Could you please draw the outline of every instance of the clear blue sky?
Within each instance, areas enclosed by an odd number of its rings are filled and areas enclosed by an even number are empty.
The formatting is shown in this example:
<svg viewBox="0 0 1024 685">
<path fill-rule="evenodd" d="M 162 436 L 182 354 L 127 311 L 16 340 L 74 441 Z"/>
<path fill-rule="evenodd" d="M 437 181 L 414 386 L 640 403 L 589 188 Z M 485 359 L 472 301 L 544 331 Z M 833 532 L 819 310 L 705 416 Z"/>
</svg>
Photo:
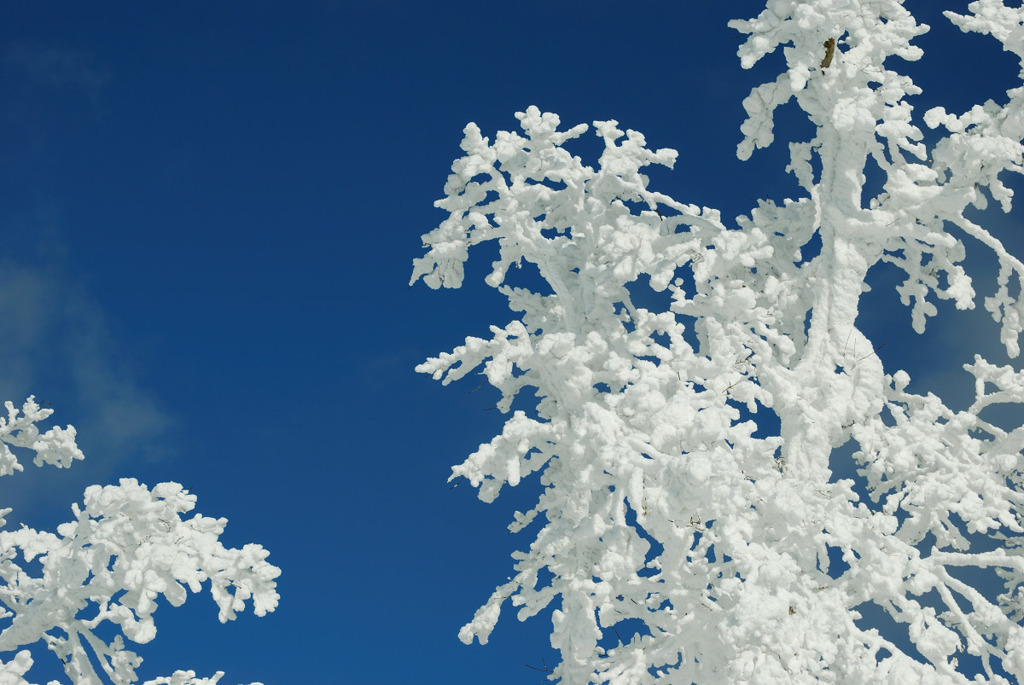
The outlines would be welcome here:
<svg viewBox="0 0 1024 685">
<path fill-rule="evenodd" d="M 512 513 L 537 493 L 532 481 L 484 506 L 469 487 L 448 488 L 449 468 L 501 428 L 493 397 L 470 382 L 445 388 L 411 371 L 418 362 L 508 319 L 502 300 L 477 280 L 461 291 L 439 293 L 406 285 L 422 234 L 440 222 L 437 200 L 468 120 L 488 134 L 517 125 L 512 113 L 531 105 L 559 113 L 566 125 L 611 118 L 646 135 L 650 145 L 680 150 L 676 171 L 655 174 L 655 184 L 680 200 L 720 208 L 726 219 L 747 211 L 758 197 L 792 193 L 782 145 L 741 164 L 735 157 L 744 96 L 766 73 L 741 71 L 734 53 L 741 40 L 725 21 L 758 11 L 759 3 L 401 2 L 394 0 L 134 3 L 6 0 L 0 14 L 0 400 L 34 394 L 56 407 L 58 422 L 76 424 L 87 460 L 67 472 L 23 475 L 0 485 L 0 496 L 17 508 L 11 519 L 45 527 L 66 519 L 85 485 L 124 478 L 179 481 L 198 495 L 200 512 L 229 518 L 226 544 L 263 543 L 282 572 L 278 612 L 221 626 L 209 597 L 191 597 L 185 608 L 157 611 L 158 640 L 142 649 L 144 679 L 182 668 L 228 671 L 223 683 L 543 683 L 525 664 L 551 663 L 548 614 L 521 625 L 509 614 L 486 647 L 459 644 L 456 631 L 510 572 L 510 552 L 529 543 L 504 532 Z M 950 32 L 927 0 L 907 3 L 937 29 L 920 40 L 927 60 L 913 71 L 930 106 L 945 97 L 955 112 L 979 97 L 999 97 L 1016 70 L 1011 60 L 983 40 Z M 986 331 L 974 316 L 911 338 L 907 314 L 890 290 L 875 292 L 865 321 L 887 344 L 881 356 L 940 387 L 971 387 L 946 371 L 970 359 L 963 331 Z"/>
</svg>

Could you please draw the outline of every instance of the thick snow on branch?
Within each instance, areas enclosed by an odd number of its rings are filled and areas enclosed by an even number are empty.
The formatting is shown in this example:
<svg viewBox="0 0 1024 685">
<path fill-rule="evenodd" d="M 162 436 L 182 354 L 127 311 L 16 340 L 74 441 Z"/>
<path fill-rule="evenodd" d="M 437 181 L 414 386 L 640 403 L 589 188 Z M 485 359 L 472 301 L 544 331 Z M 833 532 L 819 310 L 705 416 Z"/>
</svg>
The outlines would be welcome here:
<svg viewBox="0 0 1024 685">
<path fill-rule="evenodd" d="M 968 682 L 959 661 L 970 654 L 986 682 L 1009 683 L 1024 676 L 1022 483 L 1024 427 L 1001 428 L 981 416 L 994 403 L 1024 405 L 1024 374 L 979 358 L 964 369 L 976 379 L 976 400 L 966 411 L 952 411 L 935 395 L 914 395 L 907 372 L 885 368 L 856 319 L 869 268 L 886 261 L 907 274 L 897 291 L 919 333 L 942 299 L 963 310 L 975 306 L 974 283 L 963 267 L 965 234 L 996 254 L 1000 265 L 996 294 L 985 301 L 1010 357 L 1017 357 L 1024 320 L 1023 264 L 965 213 L 993 198 L 1008 212 L 1013 192 L 999 179 L 1022 170 L 1024 87 L 958 115 L 934 108 L 920 121 L 936 131 L 925 141 L 909 100 L 920 90 L 895 68 L 924 55 L 911 41 L 926 31 L 897 0 L 770 0 L 760 16 L 731 24 L 748 36 L 738 52 L 745 69 L 781 47 L 786 68 L 747 97 L 740 158 L 772 143 L 776 108 L 792 100 L 816 127 L 813 139 L 790 143 L 790 167 L 805 195 L 777 204 L 765 201 L 729 227 L 715 210 L 674 200 L 649 188 L 644 167 L 675 164 L 673 150 L 649 150 L 644 137 L 611 121 L 592 124 L 605 149 L 593 168 L 567 149 L 589 126 L 560 130 L 560 118 L 532 107 L 518 114 L 521 132 L 499 132 L 492 142 L 470 123 L 438 207 L 449 216 L 423 239 L 427 254 L 415 260 L 412 278 L 433 287 L 461 287 L 471 247 L 495 240 L 499 255 L 486 282 L 504 294 L 517 318 L 416 367 L 447 384 L 477 370 L 501 393 L 499 408 L 510 415 L 501 433 L 453 469 L 489 501 L 535 472 L 542 488 L 535 507 L 517 514 L 509 529 L 536 531 L 529 548 L 515 554 L 515 576 L 499 587 L 459 635 L 485 643 L 508 601 L 523 620 L 553 605 L 552 644 L 563 656 L 551 677 L 569 683 L 726 682 Z M 950 18 L 965 30 L 989 34 L 1024 59 L 1024 10 L 985 0 Z M 851 453 L 869 497 L 863 500 L 854 481 L 834 478 L 830 459 Z M 865 608 L 887 613 L 894 627 L 883 634 L 861 618 Z M 881 193 L 866 197 L 865 169 L 871 159 L 881 172 Z M 512 270 L 527 263 L 540 278 L 517 278 Z M 515 400 L 525 388 L 540 398 L 535 407 Z"/>
<path fill-rule="evenodd" d="M 41 435 L 35 423 L 47 419 L 54 411 L 49 408 L 43 408 L 35 402 L 34 397 L 29 397 L 19 412 L 11 401 L 5 402 L 4 406 L 7 412 L 6 418 L 0 416 L 0 476 L 10 475 L 16 471 L 22 471 L 23 467 L 11 447 L 24 448 L 35 452 L 34 463 L 38 467 L 45 463 L 62 468 L 70 467 L 73 461 L 84 459 L 75 442 L 76 432 L 72 426 L 51 428 Z"/>
<path fill-rule="evenodd" d="M 259 545 L 249 544 L 240 549 L 225 548 L 218 540 L 227 522 L 198 515 L 182 518 L 195 507 L 196 498 L 176 483 L 161 483 L 151 490 L 133 479 L 122 479 L 118 485 L 88 487 L 82 505 L 72 504 L 74 520 L 58 526 L 56 534 L 24 527 L 19 530 L 0 530 L 0 652 L 11 652 L 40 642 L 60 659 L 73 683 L 136 683 L 136 669 L 143 660 L 124 643 L 146 644 L 157 635 L 153 615 L 161 598 L 173 607 L 183 604 L 189 591 L 197 594 L 208 584 L 223 623 L 232 619 L 250 603 L 258 617 L 274 610 L 279 600 L 275 581 L 281 571 L 266 561 L 268 552 Z M 20 413 L 8 402 L 6 419 L 0 418 L 0 462 L 3 476 L 23 469 L 11 447 L 36 451 L 35 463 L 66 467 L 83 456 L 75 443 L 75 428 L 53 428 L 41 435 L 36 423 L 52 414 L 29 398 Z M 34 662 L 30 652 L 23 649 L 5 663 L 0 662 L 0 683 L 28 684 L 23 677 Z M 170 677 L 147 681 L 153 685 L 213 685 L 223 674 L 198 679 L 193 671 L 177 671 Z M 93 663 L 98 663 L 104 676 L 97 674 Z"/>
</svg>

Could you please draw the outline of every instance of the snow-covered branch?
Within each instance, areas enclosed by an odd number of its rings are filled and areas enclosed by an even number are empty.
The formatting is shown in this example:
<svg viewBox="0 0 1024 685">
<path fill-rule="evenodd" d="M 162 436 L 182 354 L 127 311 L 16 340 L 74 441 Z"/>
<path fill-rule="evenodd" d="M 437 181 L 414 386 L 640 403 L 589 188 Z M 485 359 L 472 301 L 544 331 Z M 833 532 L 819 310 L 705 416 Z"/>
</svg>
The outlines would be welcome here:
<svg viewBox="0 0 1024 685">
<path fill-rule="evenodd" d="M 153 616 L 161 597 L 172 606 L 182 605 L 189 591 L 198 593 L 208 584 L 222 622 L 230 620 L 250 602 L 258 617 L 274 610 L 279 600 L 275 580 L 281 571 L 266 561 L 269 552 L 254 543 L 239 549 L 225 548 L 218 540 L 227 520 L 197 516 L 182 518 L 195 507 L 196 498 L 176 483 L 161 483 L 151 490 L 133 479 L 122 479 L 118 485 L 87 487 L 83 507 L 73 503 L 74 520 L 57 526 L 57 534 L 26 528 L 0 531 L 0 653 L 41 643 L 63 662 L 65 670 L 74 683 L 134 683 L 141 658 L 124 643 L 145 644 L 157 635 Z M 19 412 L 7 401 L 7 419 L 0 418 L 0 473 L 6 476 L 23 469 L 12 447 L 36 452 L 35 463 L 66 467 L 83 456 L 75 443 L 75 428 L 52 428 L 41 434 L 36 424 L 52 414 L 30 398 Z M 12 684 L 28 683 L 23 677 L 34 662 L 30 652 L 22 648 L 12 659 L 0 665 L 0 676 Z M 198 679 L 193 671 L 177 671 L 173 676 L 148 682 L 181 685 L 215 684 L 222 674 Z M 98 662 L 105 677 L 97 673 L 93 664 Z M 114 639 L 103 638 L 116 627 Z"/>
<path fill-rule="evenodd" d="M 748 36 L 738 52 L 746 69 L 781 47 L 786 68 L 748 96 L 740 158 L 773 143 L 777 108 L 791 100 L 816 128 L 811 140 L 791 142 L 789 169 L 806 195 L 780 204 L 764 201 L 730 227 L 715 210 L 674 200 L 649 188 L 644 166 L 675 164 L 673 150 L 649 150 L 643 136 L 612 121 L 592 123 L 605 148 L 594 168 L 568 150 L 588 125 L 559 130 L 560 118 L 532 107 L 519 114 L 521 132 L 499 132 L 492 143 L 471 123 L 438 206 L 449 216 L 423 239 L 427 254 L 414 262 L 413 277 L 433 288 L 461 286 L 471 247 L 494 240 L 500 254 L 485 282 L 505 295 L 517 318 L 416 367 L 447 384 L 478 369 L 501 394 L 500 410 L 511 413 L 501 433 L 453 469 L 489 501 L 535 472 L 542 487 L 535 507 L 515 516 L 510 531 L 537 530 L 535 539 L 514 557 L 516 575 L 500 586 L 459 636 L 485 643 L 508 602 L 523 620 L 554 604 L 552 642 L 564 658 L 551 675 L 568 683 L 725 682 L 966 682 L 959 658 L 972 654 L 988 683 L 1024 676 L 1021 527 L 1024 427 L 1002 428 L 980 416 L 992 404 L 1024 404 L 1024 375 L 980 358 L 964 368 L 976 378 L 976 400 L 966 411 L 952 411 L 937 396 L 913 394 L 906 371 L 886 368 L 857 318 L 869 269 L 886 262 L 907 274 L 897 291 L 918 333 L 937 312 L 936 299 L 972 309 L 977 293 L 964 267 L 966 234 L 994 252 L 1000 264 L 996 295 L 985 300 L 1009 356 L 1016 357 L 1024 318 L 1021 262 L 965 213 L 994 197 L 1009 211 L 1012 193 L 1001 178 L 1021 171 L 1024 88 L 1010 89 L 1005 104 L 984 103 L 959 116 L 934 108 L 917 124 L 910 99 L 920 91 L 898 64 L 924 57 L 912 41 L 926 31 L 897 0 L 771 1 L 758 17 L 731 25 Z M 985 0 L 950 18 L 965 30 L 989 34 L 1024 57 L 1024 10 Z M 861 619 L 866 604 L 887 613 L 903 631 L 884 635 Z M 832 459 L 854 459 L 862 483 L 833 477 Z M 964 568 L 990 571 L 1004 582 L 1000 593 L 962 574 Z M 540 401 L 526 410 L 515 399 L 528 387 Z M 876 196 L 866 192 L 868 162 L 877 167 Z M 515 274 L 523 263 L 536 267 L 536 279 Z"/>
</svg>

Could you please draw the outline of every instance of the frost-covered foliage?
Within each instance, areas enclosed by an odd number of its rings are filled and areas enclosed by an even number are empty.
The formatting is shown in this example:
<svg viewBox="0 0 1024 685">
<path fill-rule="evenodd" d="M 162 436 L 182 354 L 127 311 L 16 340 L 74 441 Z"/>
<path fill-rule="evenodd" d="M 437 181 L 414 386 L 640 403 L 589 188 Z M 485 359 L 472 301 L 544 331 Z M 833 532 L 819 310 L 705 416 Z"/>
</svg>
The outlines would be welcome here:
<svg viewBox="0 0 1024 685">
<path fill-rule="evenodd" d="M 980 681 L 1006 683 L 1024 678 L 1023 426 L 1006 431 L 978 415 L 993 403 L 1024 404 L 1024 373 L 977 358 L 964 368 L 976 378 L 977 399 L 966 411 L 953 411 L 933 394 L 914 394 L 906 371 L 885 368 L 856 319 L 869 268 L 888 261 L 907 275 L 897 292 L 921 333 L 939 298 L 962 310 L 975 306 L 973 282 L 963 268 L 966 234 L 993 251 L 999 262 L 998 291 L 983 304 L 1001 326 L 1002 345 L 1015 358 L 1024 321 L 1023 264 L 964 212 L 985 206 L 987 193 L 1008 211 L 1012 193 L 998 177 L 1021 170 L 1024 132 L 1024 87 L 958 115 L 933 108 L 916 125 L 909 98 L 920 90 L 895 68 L 923 56 L 912 41 L 926 31 L 897 0 L 770 0 L 759 17 L 730 24 L 747 36 L 738 53 L 745 69 L 781 47 L 787 69 L 748 96 L 740 158 L 772 143 L 775 108 L 792 100 L 816 127 L 813 139 L 789 144 L 792 172 L 805 195 L 779 204 L 764 201 L 732 226 L 716 210 L 680 202 L 648 188 L 645 165 L 673 165 L 674 150 L 648 150 L 644 137 L 611 121 L 593 123 L 605 146 L 595 170 L 563 147 L 589 130 L 584 124 L 562 131 L 558 117 L 531 107 L 518 115 L 522 132 L 499 132 L 492 143 L 471 123 L 438 206 L 451 215 L 424 238 L 427 255 L 414 261 L 413 277 L 433 288 L 461 286 L 470 246 L 495 240 L 500 253 L 486 282 L 506 296 L 517 318 L 416 368 L 448 384 L 479 368 L 501 395 L 500 410 L 511 413 L 501 433 L 452 470 L 488 501 L 536 471 L 543 489 L 534 508 L 516 515 L 510 531 L 537 531 L 528 549 L 515 554 L 515 577 L 500 585 L 459 636 L 485 643 L 508 600 L 522 621 L 553 604 L 552 644 L 563 658 L 550 677 L 569 683 L 785 683 L 968 682 L 961 664 L 971 661 Z M 964 15 L 946 14 L 962 30 L 988 34 L 1024 60 L 1024 8 L 980 0 Z M 858 496 L 853 480 L 834 478 L 829 461 L 845 445 L 867 486 L 868 498 Z M 508 270 L 526 263 L 540 271 L 535 286 L 511 287 Z M 882 192 L 867 198 L 864 169 L 871 159 L 881 172 Z M 883 635 L 861 618 L 869 609 L 893 624 Z M 636 294 L 648 286 L 670 304 L 658 308 Z M 540 398 L 536 406 L 514 402 L 524 388 Z"/>
<path fill-rule="evenodd" d="M 18 653 L 0 664 L 0 684 L 29 685 L 24 676 L 34 662 L 29 649 L 19 649 L 41 643 L 60 659 L 72 683 L 94 685 L 136 683 L 136 669 L 143 660 L 124 641 L 144 645 L 156 636 L 153 615 L 161 598 L 173 606 L 183 605 L 189 591 L 197 594 L 207 582 L 223 623 L 234 618 L 250 601 L 258 617 L 274 610 L 279 600 L 275 580 L 281 571 L 266 561 L 268 552 L 259 545 L 249 544 L 240 549 L 226 549 L 218 540 L 227 522 L 198 515 L 182 518 L 195 507 L 196 498 L 176 483 L 161 483 L 151 490 L 133 479 L 122 479 L 117 486 L 91 486 L 85 490 L 84 506 L 72 505 L 73 520 L 57 527 L 57 534 L 32 529 L 0 530 L 0 652 Z M 41 435 L 36 425 L 53 413 L 29 398 L 20 411 L 7 401 L 7 418 L 0 418 L 0 476 L 23 470 L 12 447 L 35 451 L 35 465 L 50 464 L 63 468 L 84 457 L 75 443 L 75 428 L 52 428 Z M 146 685 L 214 685 L 223 674 L 201 679 L 192 671 L 178 670 L 171 676 L 147 681 Z M 0 526 L 5 525 L 10 508 L 0 510 Z M 93 665 L 98 664 L 105 677 L 99 675 Z"/>
</svg>

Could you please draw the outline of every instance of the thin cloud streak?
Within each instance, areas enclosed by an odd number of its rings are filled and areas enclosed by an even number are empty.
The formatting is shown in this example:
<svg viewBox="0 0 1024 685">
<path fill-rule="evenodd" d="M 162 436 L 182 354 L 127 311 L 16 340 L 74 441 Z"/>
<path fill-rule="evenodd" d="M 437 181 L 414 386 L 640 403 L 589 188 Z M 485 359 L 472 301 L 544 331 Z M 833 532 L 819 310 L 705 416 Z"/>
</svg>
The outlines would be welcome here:
<svg viewBox="0 0 1024 685">
<path fill-rule="evenodd" d="M 62 48 L 22 42 L 9 44 L 3 52 L 3 63 L 8 66 L 15 67 L 36 83 L 55 88 L 72 88 L 85 94 L 96 105 L 104 89 L 111 80 L 111 74 L 109 70 L 95 64 L 91 56 L 85 53 Z"/>
<path fill-rule="evenodd" d="M 147 389 L 125 359 L 131 357 L 113 337 L 103 306 L 89 295 L 82 286 L 55 265 L 36 266 L 5 259 L 0 261 L 0 401 L 12 401 L 18 408 L 29 394 L 55 411 L 51 425 L 75 425 L 87 461 L 74 465 L 67 473 L 55 474 L 51 468 L 37 469 L 24 459 L 25 472 L 0 481 L 6 505 L 15 507 L 15 514 L 31 512 L 40 501 L 78 501 L 84 485 L 108 481 L 131 470 L 125 464 L 157 461 L 168 454 L 162 440 L 175 421 L 152 391 Z"/>
</svg>

